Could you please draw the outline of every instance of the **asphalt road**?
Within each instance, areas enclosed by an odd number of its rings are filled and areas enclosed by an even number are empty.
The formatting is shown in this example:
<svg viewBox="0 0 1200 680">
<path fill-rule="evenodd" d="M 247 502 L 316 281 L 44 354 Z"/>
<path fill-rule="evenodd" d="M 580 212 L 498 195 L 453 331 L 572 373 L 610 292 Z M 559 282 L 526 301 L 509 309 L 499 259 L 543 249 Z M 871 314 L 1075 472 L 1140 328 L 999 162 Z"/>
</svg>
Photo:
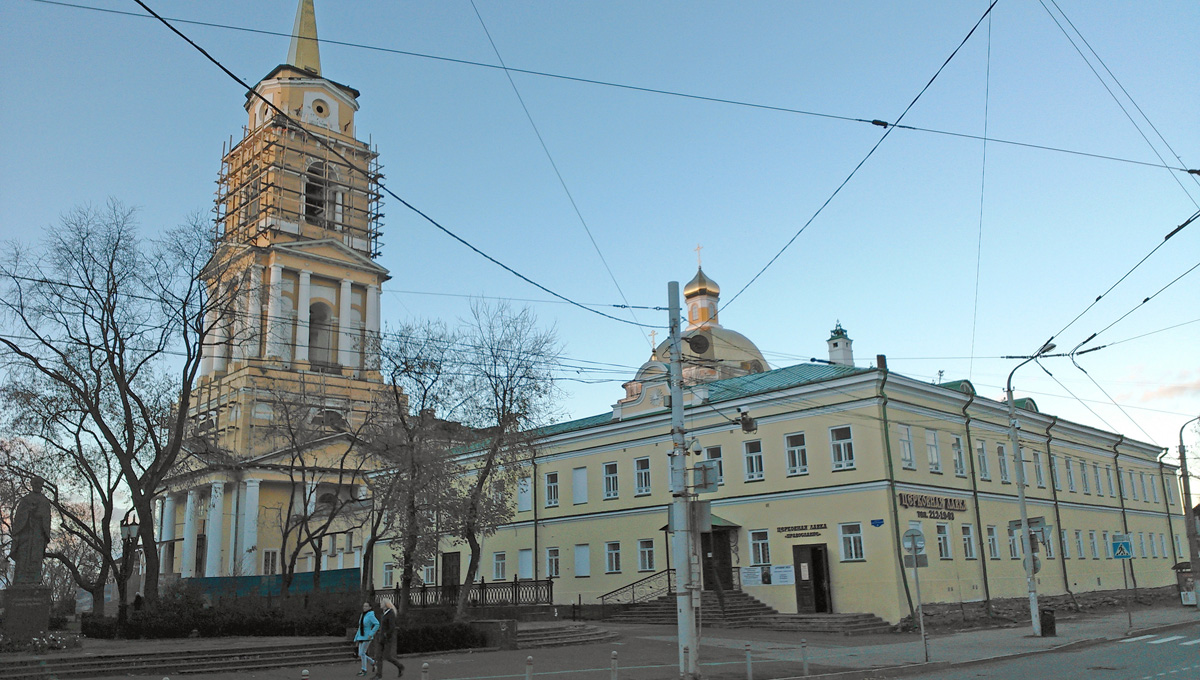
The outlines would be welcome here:
<svg viewBox="0 0 1200 680">
<path fill-rule="evenodd" d="M 1071 680 L 1146 680 L 1200 678 L 1200 623 L 1153 635 L 1133 637 L 1070 651 L 1045 653 L 998 663 L 953 669 L 920 676 L 924 680 L 957 680 L 983 678 L 1005 678 Z"/>
</svg>

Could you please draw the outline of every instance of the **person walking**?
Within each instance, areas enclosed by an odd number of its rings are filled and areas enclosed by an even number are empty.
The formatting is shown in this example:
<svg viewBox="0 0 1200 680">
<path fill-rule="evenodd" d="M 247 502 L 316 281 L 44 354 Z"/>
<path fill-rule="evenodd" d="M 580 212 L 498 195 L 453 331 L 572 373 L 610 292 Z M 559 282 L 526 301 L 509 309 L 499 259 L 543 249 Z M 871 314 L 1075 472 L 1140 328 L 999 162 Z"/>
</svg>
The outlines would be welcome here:
<svg viewBox="0 0 1200 680">
<path fill-rule="evenodd" d="M 373 672 L 374 661 L 368 654 L 371 643 L 380 624 L 373 610 L 371 602 L 367 601 L 363 603 L 354 640 L 358 646 L 358 653 L 361 663 L 361 669 L 358 675 L 365 676 L 369 672 Z"/>
<path fill-rule="evenodd" d="M 398 668 L 398 677 L 403 676 L 404 665 L 395 658 L 396 647 L 396 640 L 398 628 L 397 613 L 395 606 L 391 600 L 382 600 L 383 611 L 377 638 L 380 643 L 380 649 L 377 653 L 378 657 L 374 678 L 381 679 L 385 661 L 389 661 Z"/>
</svg>

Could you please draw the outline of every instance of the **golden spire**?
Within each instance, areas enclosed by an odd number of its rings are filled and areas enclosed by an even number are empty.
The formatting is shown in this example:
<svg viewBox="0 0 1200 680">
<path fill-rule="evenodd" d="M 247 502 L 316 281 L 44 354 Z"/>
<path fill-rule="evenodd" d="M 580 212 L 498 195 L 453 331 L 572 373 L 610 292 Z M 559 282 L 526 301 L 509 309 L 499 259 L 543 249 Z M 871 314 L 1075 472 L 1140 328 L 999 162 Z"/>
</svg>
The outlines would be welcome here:
<svg viewBox="0 0 1200 680">
<path fill-rule="evenodd" d="M 286 64 L 320 75 L 320 60 L 313 0 L 300 0 L 298 7 Z"/>
</svg>

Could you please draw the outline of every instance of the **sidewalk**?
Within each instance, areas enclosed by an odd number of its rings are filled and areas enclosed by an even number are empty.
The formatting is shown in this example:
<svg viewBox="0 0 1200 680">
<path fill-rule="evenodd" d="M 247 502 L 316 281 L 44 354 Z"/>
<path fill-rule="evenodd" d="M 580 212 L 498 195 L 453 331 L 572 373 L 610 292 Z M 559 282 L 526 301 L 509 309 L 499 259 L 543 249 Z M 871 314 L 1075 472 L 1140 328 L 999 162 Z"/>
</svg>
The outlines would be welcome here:
<svg viewBox="0 0 1200 680">
<path fill-rule="evenodd" d="M 493 680 L 525 678 L 526 658 L 533 656 L 533 676 L 540 678 L 568 678 L 572 680 L 608 680 L 612 652 L 617 652 L 621 680 L 665 680 L 677 677 L 677 654 L 674 627 L 630 624 L 599 624 L 622 635 L 618 640 L 588 645 L 516 651 L 489 651 L 435 655 L 418 655 L 402 659 L 407 667 L 404 678 L 420 678 L 421 665 L 428 662 L 431 680 Z M 1042 652 L 1069 645 L 1074 646 L 1124 637 L 1129 632 L 1125 612 L 1093 615 L 1058 622 L 1056 638 L 1031 638 L 1029 625 L 1010 628 L 978 630 L 930 637 L 930 660 L 942 664 L 961 664 L 1008 656 Z M 746 644 L 750 646 L 755 680 L 802 676 L 803 668 L 801 634 L 757 629 L 712 629 L 703 630 L 701 657 L 706 680 L 738 680 L 746 678 Z M 877 669 L 924 663 L 920 637 L 912 634 L 852 637 L 814 634 L 806 636 L 810 674 Z M 1143 608 L 1133 613 L 1135 630 L 1200 621 L 1196 609 L 1177 607 Z M 199 680 L 300 680 L 302 668 L 289 668 L 263 672 L 188 675 Z M 356 680 L 357 664 L 351 662 L 309 667 L 310 680 Z M 383 677 L 397 677 L 390 665 Z"/>
</svg>

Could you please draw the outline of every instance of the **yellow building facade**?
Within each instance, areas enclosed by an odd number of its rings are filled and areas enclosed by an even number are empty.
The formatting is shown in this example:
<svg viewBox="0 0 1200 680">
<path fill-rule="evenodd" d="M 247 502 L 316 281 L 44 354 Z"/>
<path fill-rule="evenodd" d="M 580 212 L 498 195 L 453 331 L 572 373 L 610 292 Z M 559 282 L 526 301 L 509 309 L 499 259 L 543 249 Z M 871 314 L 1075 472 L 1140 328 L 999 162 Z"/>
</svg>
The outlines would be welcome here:
<svg viewBox="0 0 1200 680">
<path fill-rule="evenodd" d="M 171 479 L 160 503 L 162 572 L 187 577 L 277 574 L 313 525 L 322 527 L 320 541 L 299 552 L 297 572 L 360 566 L 362 540 L 343 519 L 328 521 L 330 513 L 354 514 L 366 496 L 363 476 L 372 464 L 357 449 L 353 433 L 364 423 L 382 383 L 377 364 L 381 285 L 390 275 L 374 260 L 378 256 L 380 175 L 376 151 L 355 136 L 358 91 L 322 76 L 312 0 L 300 1 L 287 62 L 271 70 L 245 99 L 247 121 L 240 139 L 225 146 L 218 182 L 215 261 L 222 263 L 205 281 L 211 298 L 229 300 L 207 320 L 212 329 L 190 405 L 199 444 L 196 465 Z"/>
<path fill-rule="evenodd" d="M 684 335 L 685 419 L 689 439 L 689 467 L 706 458 L 719 460 L 719 490 L 699 498 L 711 501 L 712 529 L 701 537 L 704 589 L 740 589 L 781 612 L 868 612 L 894 623 L 908 614 L 915 599 L 910 570 L 902 568 L 901 536 L 916 527 L 925 535 L 928 566 L 920 573 L 925 602 L 964 603 L 1025 596 L 1026 584 L 1019 538 L 1009 528 L 1019 517 L 1015 464 L 1009 441 L 1007 404 L 978 396 L 967 381 L 935 385 L 892 373 L 884 367 L 854 368 L 851 338 L 839 324 L 828 340 L 830 361 L 769 370 L 748 338 L 720 326 L 716 318 L 718 288 L 701 272 L 685 290 L 690 322 Z M 547 428 L 516 496 L 513 520 L 484 541 L 480 572 L 486 581 L 554 578 L 555 602 L 597 604 L 604 595 L 670 568 L 668 455 L 672 448 L 664 347 L 658 348 L 611 411 Z M 1029 515 L 1044 524 L 1037 589 L 1045 596 L 1123 588 L 1122 563 L 1111 555 L 1111 537 L 1127 533 L 1133 542 L 1132 575 L 1140 588 L 1174 585 L 1172 566 L 1188 557 L 1176 468 L 1161 463 L 1157 447 L 1039 412 L 1033 400 L 1017 400 L 1022 454 L 1026 472 Z M 447 538 L 437 564 L 425 568 L 426 582 L 454 581 L 466 568 L 466 548 Z M 744 433 L 739 413 L 752 414 L 757 430 Z M 702 335 L 710 341 L 696 344 L 688 339 Z"/>
</svg>

